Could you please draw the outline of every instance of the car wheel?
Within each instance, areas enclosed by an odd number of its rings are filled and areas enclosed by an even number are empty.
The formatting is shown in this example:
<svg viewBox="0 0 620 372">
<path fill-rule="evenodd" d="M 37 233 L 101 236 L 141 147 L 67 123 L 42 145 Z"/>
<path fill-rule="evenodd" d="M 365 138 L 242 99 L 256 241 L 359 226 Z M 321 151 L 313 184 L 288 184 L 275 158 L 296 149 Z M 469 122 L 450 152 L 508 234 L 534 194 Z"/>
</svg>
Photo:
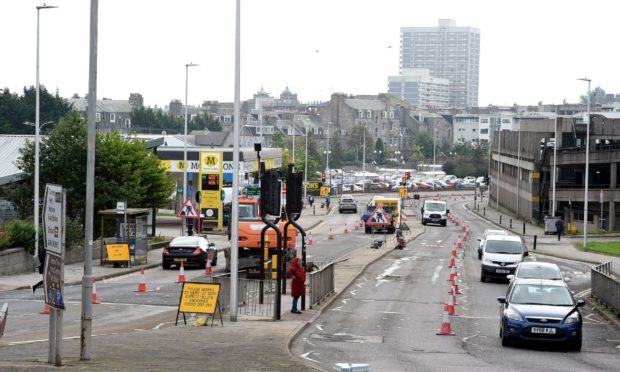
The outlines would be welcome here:
<svg viewBox="0 0 620 372">
<path fill-rule="evenodd" d="M 577 341 L 568 343 L 567 348 L 568 350 L 575 351 L 581 351 L 582 347 L 582 338 L 580 337 Z"/>
<path fill-rule="evenodd" d="M 445 222 L 441 224 L 442 227 L 446 227 L 447 224 Z"/>
<path fill-rule="evenodd" d="M 170 264 L 162 263 L 162 268 L 165 270 L 169 270 L 171 268 Z"/>
<path fill-rule="evenodd" d="M 486 282 L 486 276 L 482 274 L 481 273 L 480 281 L 484 283 Z"/>
<path fill-rule="evenodd" d="M 365 228 L 365 234 L 369 234 L 371 232 L 370 229 L 371 228 Z"/>
<path fill-rule="evenodd" d="M 480 253 L 478 253 L 478 259 L 481 260 L 482 256 L 482 254 Z"/>
<path fill-rule="evenodd" d="M 422 225 L 425 226 L 426 224 L 426 222 L 424 221 L 422 221 Z"/>
<path fill-rule="evenodd" d="M 501 343 L 503 347 L 511 346 L 511 341 L 506 337 L 505 333 L 504 333 L 502 328 L 500 328 L 500 331 Z"/>
</svg>

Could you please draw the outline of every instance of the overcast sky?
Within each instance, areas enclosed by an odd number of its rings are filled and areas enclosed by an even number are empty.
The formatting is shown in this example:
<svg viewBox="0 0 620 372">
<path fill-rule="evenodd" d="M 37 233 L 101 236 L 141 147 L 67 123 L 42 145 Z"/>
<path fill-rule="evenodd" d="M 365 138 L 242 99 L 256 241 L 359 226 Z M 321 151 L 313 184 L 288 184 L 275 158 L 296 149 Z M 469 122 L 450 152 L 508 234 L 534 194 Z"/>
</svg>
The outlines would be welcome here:
<svg viewBox="0 0 620 372">
<path fill-rule="evenodd" d="M 440 0 L 424 1 L 402 0 L 241 0 L 241 100 L 249 99 L 262 87 L 276 97 L 288 86 L 302 102 L 327 99 L 335 91 L 351 94 L 375 94 L 387 91 L 387 75 L 398 75 L 400 27 L 436 26 L 439 18 L 455 19 L 458 26 L 476 27 L 481 31 L 480 84 L 479 105 L 499 105 L 575 102 L 588 86 L 575 78 L 586 76 L 592 80 L 592 89 L 600 85 L 608 93 L 620 93 L 620 70 L 618 66 L 618 20 L 620 1 L 534 0 L 507 1 L 499 0 Z M 235 0 L 99 0 L 98 98 L 127 99 L 132 92 L 141 93 L 147 106 L 166 106 L 171 99 L 185 100 L 185 64 L 191 62 L 201 64 L 189 70 L 189 105 L 195 105 L 207 100 L 234 101 L 234 82 Z M 40 82 L 53 92 L 58 90 L 62 97 L 88 92 L 89 20 L 90 0 L 48 0 L 47 5 L 58 5 L 58 9 L 41 10 Z M 23 0 L 0 0 L 0 85 L 21 93 L 24 86 L 35 84 L 36 8 L 43 1 Z"/>
</svg>

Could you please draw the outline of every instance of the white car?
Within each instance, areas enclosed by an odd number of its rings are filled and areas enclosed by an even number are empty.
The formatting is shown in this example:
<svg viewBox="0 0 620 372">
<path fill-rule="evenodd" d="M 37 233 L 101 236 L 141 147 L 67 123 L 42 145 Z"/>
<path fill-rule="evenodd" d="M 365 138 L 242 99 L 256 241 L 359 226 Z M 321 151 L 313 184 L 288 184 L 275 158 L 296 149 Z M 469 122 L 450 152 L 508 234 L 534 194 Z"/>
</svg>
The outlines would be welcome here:
<svg viewBox="0 0 620 372">
<path fill-rule="evenodd" d="M 482 257 L 482 249 L 486 240 L 488 236 L 495 235 L 508 235 L 508 234 L 505 230 L 497 229 L 486 229 L 481 237 L 477 239 L 480 243 L 478 249 L 478 255 L 479 261 Z"/>
<path fill-rule="evenodd" d="M 486 282 L 488 278 L 501 278 L 505 279 L 509 275 L 514 273 L 518 264 L 522 262 L 524 257 L 529 255 L 520 237 L 512 235 L 500 236 L 502 235 L 492 235 L 487 237 L 484 245 L 481 266 L 481 273 L 480 278 L 481 282 Z"/>
<path fill-rule="evenodd" d="M 558 265 L 554 263 L 533 261 L 521 262 L 517 267 L 514 274 L 506 276 L 509 280 L 518 279 L 533 279 L 560 280 L 560 281 L 564 280 L 560 269 Z"/>
</svg>

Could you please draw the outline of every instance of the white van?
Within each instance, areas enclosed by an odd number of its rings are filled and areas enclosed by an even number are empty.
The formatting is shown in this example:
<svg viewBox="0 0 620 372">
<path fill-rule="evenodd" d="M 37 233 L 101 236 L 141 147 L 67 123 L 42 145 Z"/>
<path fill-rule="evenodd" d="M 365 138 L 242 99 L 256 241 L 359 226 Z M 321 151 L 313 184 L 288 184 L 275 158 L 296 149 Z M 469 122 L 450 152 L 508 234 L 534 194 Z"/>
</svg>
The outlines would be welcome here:
<svg viewBox="0 0 620 372">
<path fill-rule="evenodd" d="M 423 205 L 421 209 L 422 219 L 422 225 L 426 225 L 428 223 L 432 223 L 439 224 L 444 227 L 447 225 L 447 215 L 449 212 L 446 201 L 436 200 L 425 200 Z"/>
<path fill-rule="evenodd" d="M 528 253 L 520 237 L 512 235 L 489 235 L 486 239 L 482 251 L 481 276 L 481 282 L 486 282 L 486 278 L 505 278 L 509 275 L 514 273 L 517 266 Z"/>
</svg>

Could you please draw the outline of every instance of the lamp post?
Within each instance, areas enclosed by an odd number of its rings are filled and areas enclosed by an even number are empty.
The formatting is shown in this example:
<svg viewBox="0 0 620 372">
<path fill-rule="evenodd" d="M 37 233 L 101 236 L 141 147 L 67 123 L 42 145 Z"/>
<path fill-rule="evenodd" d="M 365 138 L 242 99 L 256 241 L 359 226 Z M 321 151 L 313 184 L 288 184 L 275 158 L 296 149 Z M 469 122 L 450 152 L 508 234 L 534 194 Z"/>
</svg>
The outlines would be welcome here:
<svg viewBox="0 0 620 372">
<path fill-rule="evenodd" d="M 363 159 L 362 170 L 363 176 L 362 174 L 363 179 L 362 184 L 362 191 L 364 194 L 365 190 L 366 176 L 365 172 L 365 168 L 366 142 L 366 129 L 367 128 L 363 127 Z"/>
<path fill-rule="evenodd" d="M 553 179 L 552 188 L 552 205 L 551 216 L 555 218 L 556 208 L 556 178 L 557 180 L 556 173 L 557 169 L 556 168 L 556 157 L 558 142 L 557 118 L 557 117 L 556 115 L 554 125 L 554 141 L 553 162 L 552 175 Z"/>
<path fill-rule="evenodd" d="M 516 201 L 516 210 L 515 217 L 518 218 L 519 212 L 519 206 L 520 184 L 520 175 L 521 153 L 521 122 L 519 122 L 518 135 L 518 141 L 517 162 L 517 169 L 516 182 L 517 186 Z"/>
<path fill-rule="evenodd" d="M 590 120 L 590 100 L 591 90 L 590 92 L 591 79 L 585 78 L 578 78 L 577 80 L 588 82 L 587 109 L 586 137 L 586 145 L 585 168 L 584 200 L 583 240 L 583 250 L 586 251 L 587 249 L 587 242 L 588 200 L 589 171 L 589 142 Z"/>
<path fill-rule="evenodd" d="M 435 124 L 433 124 L 433 181 L 435 181 L 436 177 L 436 132 L 437 132 L 436 129 Z M 435 182 L 433 182 L 433 192 L 435 189 Z"/>
<path fill-rule="evenodd" d="M 188 73 L 189 67 L 199 66 L 198 64 L 190 63 L 185 65 L 186 69 L 185 90 L 185 102 L 184 125 L 184 148 L 183 152 L 184 156 L 183 161 L 183 192 L 182 203 L 185 203 L 187 196 L 187 136 L 188 114 Z M 182 233 L 181 235 L 185 236 L 185 219 L 183 219 L 184 223 L 182 225 Z"/>
<path fill-rule="evenodd" d="M 331 195 L 331 170 L 329 167 L 329 154 L 331 153 L 330 146 L 330 122 L 328 122 L 327 133 L 327 145 L 325 153 L 326 153 L 326 167 L 329 172 L 329 192 Z"/>
<path fill-rule="evenodd" d="M 293 148 L 292 155 L 292 161 L 294 165 L 295 163 L 295 113 L 293 116 L 293 131 L 292 144 Z"/>
<path fill-rule="evenodd" d="M 57 6 L 51 6 L 43 4 L 42 6 L 37 6 L 37 19 L 36 42 L 36 84 L 35 107 L 35 163 L 34 186 L 34 218 L 35 240 L 35 245 L 34 256 L 38 256 L 39 228 L 39 139 L 40 125 L 39 127 L 40 119 L 40 83 L 39 64 L 40 26 L 40 9 L 48 9 L 57 8 Z"/>
<path fill-rule="evenodd" d="M 501 117 L 497 119 L 499 124 L 498 129 L 498 158 L 497 156 L 498 162 L 498 172 L 497 176 L 496 195 L 496 209 L 499 213 L 499 186 L 500 180 L 501 158 Z"/>
<path fill-rule="evenodd" d="M 308 164 L 308 124 L 306 120 L 305 129 L 305 153 L 304 184 L 304 201 L 307 200 L 307 184 Z"/>
</svg>

